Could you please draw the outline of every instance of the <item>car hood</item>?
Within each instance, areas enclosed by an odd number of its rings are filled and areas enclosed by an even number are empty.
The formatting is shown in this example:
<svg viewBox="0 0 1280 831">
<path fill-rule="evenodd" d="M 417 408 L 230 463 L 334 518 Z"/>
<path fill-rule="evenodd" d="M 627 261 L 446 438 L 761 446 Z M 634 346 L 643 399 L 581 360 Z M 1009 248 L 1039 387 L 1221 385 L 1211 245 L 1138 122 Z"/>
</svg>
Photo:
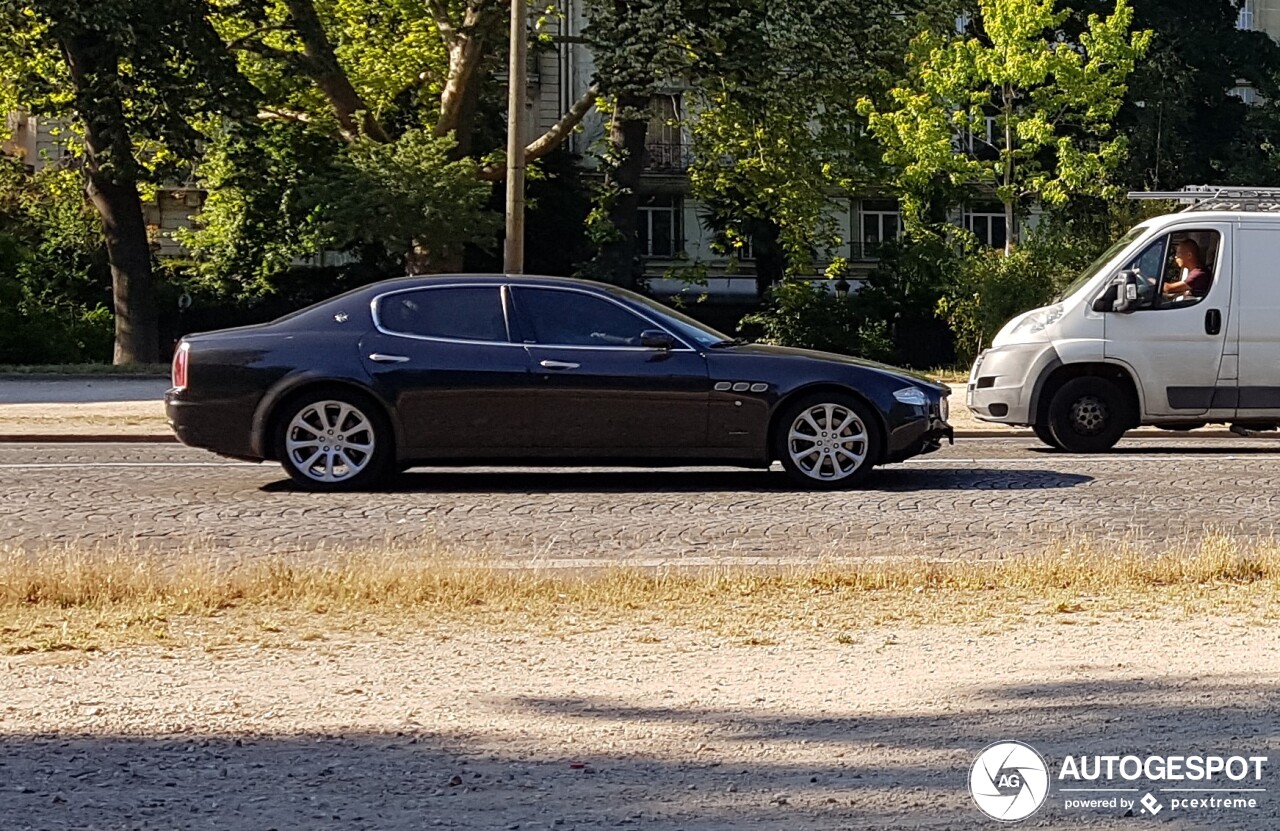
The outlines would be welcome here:
<svg viewBox="0 0 1280 831">
<path fill-rule="evenodd" d="M 735 354 L 756 357 L 766 357 L 770 356 L 787 359 L 806 358 L 810 360 L 823 363 L 854 366 L 900 380 L 907 383 L 926 388 L 945 394 L 950 393 L 950 388 L 918 373 L 890 365 L 851 356 L 814 350 L 763 344 L 742 344 L 715 349 L 716 353 Z"/>
</svg>

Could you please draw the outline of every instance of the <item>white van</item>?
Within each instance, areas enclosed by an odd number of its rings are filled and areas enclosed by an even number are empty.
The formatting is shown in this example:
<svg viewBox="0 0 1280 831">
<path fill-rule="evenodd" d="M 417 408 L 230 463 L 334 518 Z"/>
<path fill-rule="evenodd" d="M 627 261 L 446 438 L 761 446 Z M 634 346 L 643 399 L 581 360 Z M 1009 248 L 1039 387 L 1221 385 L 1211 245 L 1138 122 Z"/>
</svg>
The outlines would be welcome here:
<svg viewBox="0 0 1280 831">
<path fill-rule="evenodd" d="M 1142 424 L 1183 431 L 1214 422 L 1231 422 L 1234 429 L 1275 429 L 1280 422 L 1280 212 L 1280 190 L 1202 187 L 1169 194 L 1133 194 L 1143 198 L 1179 198 L 1192 204 L 1187 210 L 1145 221 L 1121 238 L 1049 305 L 1009 320 L 973 365 L 967 389 L 968 406 L 981 420 L 1032 427 L 1044 443 L 1073 452 L 1099 452 L 1111 448 L 1128 429 Z M 1201 271 L 1187 282 L 1198 258 Z"/>
</svg>

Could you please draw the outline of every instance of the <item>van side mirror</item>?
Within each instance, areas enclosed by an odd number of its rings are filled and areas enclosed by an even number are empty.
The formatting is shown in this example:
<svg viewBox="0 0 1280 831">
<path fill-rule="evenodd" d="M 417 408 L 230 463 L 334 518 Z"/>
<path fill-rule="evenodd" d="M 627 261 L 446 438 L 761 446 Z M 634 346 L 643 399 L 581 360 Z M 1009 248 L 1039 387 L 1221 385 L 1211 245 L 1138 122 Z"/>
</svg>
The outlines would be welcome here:
<svg viewBox="0 0 1280 831">
<path fill-rule="evenodd" d="M 1137 284 L 1138 276 L 1137 272 L 1129 270 L 1119 272 L 1108 289 L 1109 294 L 1113 288 L 1115 292 L 1111 300 L 1111 311 L 1119 313 L 1128 313 L 1134 311 L 1138 299 Z"/>
</svg>

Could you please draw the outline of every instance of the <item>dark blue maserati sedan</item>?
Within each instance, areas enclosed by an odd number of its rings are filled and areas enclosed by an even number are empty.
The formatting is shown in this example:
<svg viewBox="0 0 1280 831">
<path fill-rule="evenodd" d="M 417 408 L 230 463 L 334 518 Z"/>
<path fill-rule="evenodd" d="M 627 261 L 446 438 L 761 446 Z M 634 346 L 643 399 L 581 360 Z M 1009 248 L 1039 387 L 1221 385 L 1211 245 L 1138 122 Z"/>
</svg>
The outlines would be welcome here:
<svg viewBox="0 0 1280 831">
<path fill-rule="evenodd" d="M 722 465 L 765 467 L 778 460 L 798 485 L 815 488 L 848 487 L 861 481 L 874 466 L 932 451 L 950 437 L 946 387 L 894 368 L 834 354 L 742 343 L 644 296 L 604 284 L 564 278 L 463 275 L 403 278 L 366 286 L 265 324 L 187 336 L 178 345 L 166 405 L 169 422 L 182 442 L 234 458 L 279 461 L 294 482 L 315 490 L 360 489 L 411 465 L 501 464 Z"/>
</svg>

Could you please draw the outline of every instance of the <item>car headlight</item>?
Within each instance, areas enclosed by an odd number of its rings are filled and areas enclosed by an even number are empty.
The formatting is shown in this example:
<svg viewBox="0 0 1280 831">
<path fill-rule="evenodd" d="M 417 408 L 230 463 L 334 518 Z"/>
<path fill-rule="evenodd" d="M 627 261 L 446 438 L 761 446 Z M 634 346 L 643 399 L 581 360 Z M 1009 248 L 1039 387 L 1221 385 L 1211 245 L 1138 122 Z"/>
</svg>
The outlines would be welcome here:
<svg viewBox="0 0 1280 831">
<path fill-rule="evenodd" d="M 948 421 L 949 417 L 949 400 L 947 396 L 942 396 L 939 401 L 939 416 L 942 421 Z"/>
<path fill-rule="evenodd" d="M 924 391 L 914 386 L 898 390 L 893 393 L 893 397 L 899 402 L 910 405 L 924 407 L 928 405 L 928 399 Z"/>
<path fill-rule="evenodd" d="M 1064 310 L 1062 304 L 1055 304 L 1026 315 L 1014 328 L 1009 335 L 1028 334 L 1037 334 L 1058 321 L 1063 316 Z"/>
</svg>

